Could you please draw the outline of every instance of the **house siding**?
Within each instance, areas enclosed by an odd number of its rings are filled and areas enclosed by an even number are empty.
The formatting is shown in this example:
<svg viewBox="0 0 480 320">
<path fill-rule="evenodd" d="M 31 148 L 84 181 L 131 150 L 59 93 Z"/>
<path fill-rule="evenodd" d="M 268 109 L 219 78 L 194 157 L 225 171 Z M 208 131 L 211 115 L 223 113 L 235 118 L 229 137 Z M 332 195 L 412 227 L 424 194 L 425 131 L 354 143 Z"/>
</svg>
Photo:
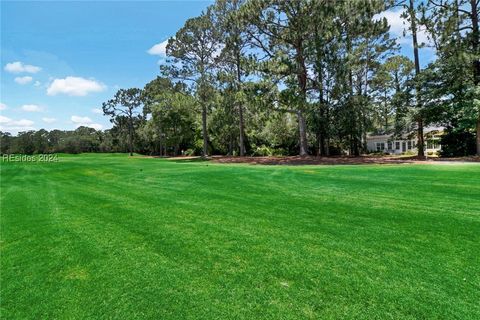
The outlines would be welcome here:
<svg viewBox="0 0 480 320">
<path fill-rule="evenodd" d="M 402 154 L 408 151 L 413 152 L 417 152 L 417 139 L 415 138 L 410 139 L 406 138 L 402 139 L 394 139 L 392 135 L 371 135 L 367 137 L 367 148 L 369 152 L 380 152 L 392 154 Z M 425 139 L 426 147 L 426 152 L 431 153 L 436 153 L 441 150 L 440 139 L 442 132 L 432 133 L 431 131 L 426 133 L 428 137 Z"/>
</svg>

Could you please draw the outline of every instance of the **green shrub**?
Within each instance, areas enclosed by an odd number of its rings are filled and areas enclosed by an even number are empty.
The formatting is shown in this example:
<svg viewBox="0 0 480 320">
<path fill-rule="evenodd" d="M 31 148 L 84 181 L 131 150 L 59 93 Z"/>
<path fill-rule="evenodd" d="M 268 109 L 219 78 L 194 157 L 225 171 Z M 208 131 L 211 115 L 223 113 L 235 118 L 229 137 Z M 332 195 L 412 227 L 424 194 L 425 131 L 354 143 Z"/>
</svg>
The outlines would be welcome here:
<svg viewBox="0 0 480 320">
<path fill-rule="evenodd" d="M 252 148 L 252 155 L 255 156 L 272 156 L 274 153 L 273 149 L 269 147 L 264 145 L 258 146 L 253 145 Z"/>
<path fill-rule="evenodd" d="M 461 130 L 453 128 L 447 128 L 444 135 L 442 136 L 441 141 L 442 150 L 440 152 L 441 156 L 446 157 L 466 156 L 470 155 L 474 155 L 476 151 L 476 145 L 475 134 L 471 132 L 465 130 Z"/>
<path fill-rule="evenodd" d="M 186 156 L 194 156 L 195 154 L 195 150 L 190 148 L 188 149 L 184 152 L 185 157 Z"/>
</svg>

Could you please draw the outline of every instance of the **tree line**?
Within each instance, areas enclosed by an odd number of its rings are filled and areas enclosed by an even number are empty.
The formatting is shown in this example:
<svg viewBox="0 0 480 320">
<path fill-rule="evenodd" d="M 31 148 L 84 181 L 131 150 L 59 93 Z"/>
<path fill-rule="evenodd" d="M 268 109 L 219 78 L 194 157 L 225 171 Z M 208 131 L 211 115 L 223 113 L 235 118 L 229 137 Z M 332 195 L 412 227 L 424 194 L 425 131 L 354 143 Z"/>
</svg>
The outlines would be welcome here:
<svg viewBox="0 0 480 320">
<path fill-rule="evenodd" d="M 188 20 L 167 43 L 166 59 L 160 67 L 160 75 L 142 88 L 121 89 L 102 105 L 104 114 L 110 117 L 114 128 L 101 132 L 81 128 L 65 134 L 64 144 L 68 144 L 70 137 L 89 137 L 95 141 L 95 151 L 125 151 L 161 155 L 197 154 L 260 155 L 332 155 L 346 153 L 356 155 L 367 152 L 367 133 L 417 137 L 418 156 L 424 156 L 424 128 L 433 124 L 446 127 L 442 142 L 444 155 L 480 154 L 480 61 L 478 12 L 479 0 L 398 0 L 360 0 L 340 1 L 318 0 L 217 0 L 199 16 Z M 378 17 L 387 10 L 402 10 L 405 21 L 405 33 L 411 41 L 412 58 L 400 54 L 399 45 L 391 36 L 387 20 Z M 434 54 L 434 61 L 421 61 L 419 51 L 428 46 Z M 34 132 L 27 135 L 32 139 L 50 134 Z M 421 43 L 421 34 L 428 35 L 428 43 Z M 23 139 L 24 134 L 12 139 Z"/>
</svg>

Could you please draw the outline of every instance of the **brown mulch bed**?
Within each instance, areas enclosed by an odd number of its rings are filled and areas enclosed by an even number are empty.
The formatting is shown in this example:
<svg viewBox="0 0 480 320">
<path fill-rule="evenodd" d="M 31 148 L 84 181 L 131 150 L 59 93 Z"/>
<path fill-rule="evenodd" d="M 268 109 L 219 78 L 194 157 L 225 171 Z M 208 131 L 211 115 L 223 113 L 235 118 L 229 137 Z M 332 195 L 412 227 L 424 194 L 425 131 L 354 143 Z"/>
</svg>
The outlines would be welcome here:
<svg viewBox="0 0 480 320">
<path fill-rule="evenodd" d="M 394 163 L 413 162 L 409 159 L 394 159 L 383 157 L 322 157 L 308 156 L 304 157 L 296 156 L 270 157 L 228 157 L 213 157 L 213 161 L 219 163 L 244 163 L 249 164 L 272 165 L 325 165 L 348 164 L 381 164 Z"/>
<path fill-rule="evenodd" d="M 228 164 L 230 163 L 262 165 L 346 165 L 369 164 L 406 164 L 419 163 L 423 164 L 444 163 L 480 162 L 480 156 L 449 158 L 438 158 L 430 157 L 427 159 L 414 156 L 360 156 L 356 157 L 342 156 L 323 157 L 311 156 L 302 157 L 298 156 L 267 156 L 263 157 L 259 156 L 252 157 L 252 156 L 241 157 L 225 156 L 212 156 L 205 159 L 198 156 L 181 156 L 177 157 L 160 157 L 171 161 L 182 162 L 213 161 L 211 162 Z M 156 158 L 156 156 L 149 156 Z"/>
<path fill-rule="evenodd" d="M 431 160 L 435 161 L 454 162 L 480 162 L 480 156 L 467 156 L 465 157 L 461 157 L 443 158 L 432 158 Z"/>
<path fill-rule="evenodd" d="M 390 164 L 427 163 L 450 162 L 480 162 L 480 157 L 448 158 L 429 158 L 426 160 L 414 156 L 410 157 L 376 156 L 371 156 L 349 157 L 344 156 L 332 157 L 320 157 L 310 156 L 304 157 L 296 156 L 274 157 L 240 157 L 218 156 L 213 156 L 211 161 L 218 163 L 239 163 L 265 165 L 337 165 L 341 164 L 345 165 L 368 164 Z"/>
</svg>

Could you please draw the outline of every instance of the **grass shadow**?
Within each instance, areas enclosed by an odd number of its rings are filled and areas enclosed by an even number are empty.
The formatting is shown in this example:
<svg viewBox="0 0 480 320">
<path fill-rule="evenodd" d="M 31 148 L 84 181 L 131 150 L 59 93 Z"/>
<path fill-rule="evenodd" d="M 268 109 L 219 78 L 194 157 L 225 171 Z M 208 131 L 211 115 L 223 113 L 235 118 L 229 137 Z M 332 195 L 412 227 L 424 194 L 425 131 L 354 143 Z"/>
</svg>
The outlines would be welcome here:
<svg viewBox="0 0 480 320">
<path fill-rule="evenodd" d="M 175 157 L 177 158 L 172 158 L 168 159 L 169 161 L 177 163 L 195 163 L 208 162 L 212 160 L 213 159 L 208 158 L 198 157 L 193 157 L 181 158 Z"/>
</svg>

